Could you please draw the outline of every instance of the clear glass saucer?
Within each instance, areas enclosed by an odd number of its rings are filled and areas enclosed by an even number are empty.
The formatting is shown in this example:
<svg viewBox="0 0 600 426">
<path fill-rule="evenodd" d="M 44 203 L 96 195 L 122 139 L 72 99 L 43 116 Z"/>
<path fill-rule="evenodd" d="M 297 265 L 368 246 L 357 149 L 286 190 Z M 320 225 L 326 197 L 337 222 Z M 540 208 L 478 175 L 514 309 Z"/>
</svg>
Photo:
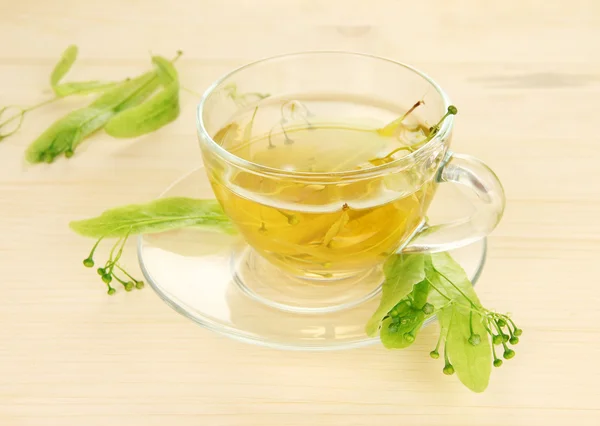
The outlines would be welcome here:
<svg viewBox="0 0 600 426">
<path fill-rule="evenodd" d="M 332 285 L 315 284 L 309 288 L 280 284 L 275 271 L 265 270 L 258 266 L 253 252 L 241 238 L 216 232 L 191 229 L 182 229 L 157 234 L 141 235 L 138 240 L 138 258 L 143 273 L 148 283 L 166 303 L 179 313 L 207 328 L 245 342 L 283 349 L 300 350 L 331 350 L 357 347 L 377 343 L 379 339 L 366 336 L 364 329 L 365 324 L 377 307 L 381 296 L 377 272 L 366 272 L 359 282 L 355 280 Z M 168 188 L 160 197 L 183 196 L 197 198 L 214 198 L 213 193 L 204 170 L 200 167 L 181 178 Z M 484 265 L 486 254 L 486 239 L 453 251 L 452 256 L 462 265 L 474 284 L 477 280 Z M 446 220 L 452 206 L 467 205 L 461 192 L 452 185 L 442 185 L 429 211 L 429 219 Z M 264 277 L 251 287 L 244 284 L 244 273 Z M 312 302 L 308 306 L 302 302 L 305 298 Z M 376 284 L 364 286 L 364 282 Z M 458 196 L 462 202 L 455 202 Z"/>
</svg>

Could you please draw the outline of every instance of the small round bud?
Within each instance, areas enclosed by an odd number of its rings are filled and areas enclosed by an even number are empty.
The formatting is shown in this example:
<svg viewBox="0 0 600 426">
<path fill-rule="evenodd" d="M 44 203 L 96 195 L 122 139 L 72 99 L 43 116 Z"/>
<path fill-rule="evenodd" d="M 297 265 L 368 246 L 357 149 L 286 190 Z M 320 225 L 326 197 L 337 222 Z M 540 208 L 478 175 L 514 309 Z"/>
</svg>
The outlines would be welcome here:
<svg viewBox="0 0 600 426">
<path fill-rule="evenodd" d="M 517 328 L 515 329 L 513 334 L 518 337 L 522 335 L 522 329 Z"/>
<path fill-rule="evenodd" d="M 50 152 L 46 152 L 43 156 L 43 161 L 44 161 L 49 164 L 53 162 L 54 158 L 52 154 Z"/>
<path fill-rule="evenodd" d="M 498 367 L 502 366 L 503 362 L 501 359 L 495 359 L 493 362 L 494 367 Z"/>
<path fill-rule="evenodd" d="M 510 336 L 507 334 L 503 334 L 502 337 L 503 342 L 506 343 L 509 341 Z"/>
<path fill-rule="evenodd" d="M 133 282 L 127 282 L 124 286 L 125 290 L 129 292 L 133 290 L 134 286 Z"/>
<path fill-rule="evenodd" d="M 110 287 L 107 292 L 108 295 L 112 295 L 117 291 L 114 288 Z"/>
<path fill-rule="evenodd" d="M 112 280 L 112 276 L 110 274 L 106 273 L 103 275 L 102 276 L 102 281 L 107 284 L 109 284 Z"/>
<path fill-rule="evenodd" d="M 92 258 L 87 258 L 83 260 L 83 265 L 86 267 L 90 268 L 94 266 L 94 262 Z"/>
<path fill-rule="evenodd" d="M 470 336 L 468 340 L 469 342 L 472 346 L 476 346 L 480 344 L 481 342 L 481 336 L 478 334 L 474 334 Z"/>
<path fill-rule="evenodd" d="M 428 303 L 426 303 L 423 307 L 422 309 L 423 313 L 428 315 L 433 313 L 434 309 L 434 307 L 432 304 Z"/>
<path fill-rule="evenodd" d="M 97 269 L 97 271 L 98 275 L 102 276 L 106 274 L 106 273 L 105 269 L 100 267 L 100 268 Z"/>
<path fill-rule="evenodd" d="M 405 333 L 404 335 L 404 339 L 408 342 L 410 343 L 414 342 L 415 338 L 411 333 Z"/>
<path fill-rule="evenodd" d="M 73 156 L 74 152 L 72 149 L 67 149 L 65 152 L 65 157 L 67 158 L 71 158 Z"/>
<path fill-rule="evenodd" d="M 457 108 L 453 105 L 450 105 L 447 110 L 449 114 L 456 115 L 458 111 L 457 112 Z"/>
<path fill-rule="evenodd" d="M 435 350 L 431 351 L 429 355 L 430 355 L 430 357 L 434 359 L 438 359 L 439 357 L 439 352 Z"/>
<path fill-rule="evenodd" d="M 451 364 L 447 364 L 443 369 L 443 373 L 446 375 L 450 375 L 454 374 L 455 371 L 452 365 Z"/>
<path fill-rule="evenodd" d="M 503 355 L 503 357 L 506 359 L 510 359 L 514 357 L 515 355 L 515 351 L 511 349 L 506 349 Z"/>
<path fill-rule="evenodd" d="M 291 225 L 297 225 L 299 222 L 299 220 L 296 215 L 292 215 L 288 217 L 288 223 Z"/>
<path fill-rule="evenodd" d="M 182 55 L 183 53 L 184 52 L 180 49 L 176 51 L 177 55 Z"/>
<path fill-rule="evenodd" d="M 398 331 L 398 325 L 393 323 L 391 324 L 389 324 L 388 327 L 389 332 L 394 333 Z"/>
<path fill-rule="evenodd" d="M 397 317 L 398 315 L 398 311 L 396 309 L 392 309 L 392 311 L 390 311 L 390 316 L 393 317 Z"/>
<path fill-rule="evenodd" d="M 511 343 L 509 344 L 515 345 L 519 343 L 519 338 L 515 336 L 514 336 L 512 337 L 511 337 L 509 341 Z"/>
<path fill-rule="evenodd" d="M 498 326 L 503 327 L 507 326 L 506 325 L 506 321 L 502 319 L 498 319 L 497 322 Z"/>
<path fill-rule="evenodd" d="M 502 336 L 498 335 L 493 335 L 492 342 L 493 340 L 493 344 L 498 345 L 500 345 L 501 344 L 503 340 Z"/>
<path fill-rule="evenodd" d="M 142 289 L 144 286 L 144 282 L 142 281 L 136 281 L 135 286 L 138 289 Z"/>
</svg>

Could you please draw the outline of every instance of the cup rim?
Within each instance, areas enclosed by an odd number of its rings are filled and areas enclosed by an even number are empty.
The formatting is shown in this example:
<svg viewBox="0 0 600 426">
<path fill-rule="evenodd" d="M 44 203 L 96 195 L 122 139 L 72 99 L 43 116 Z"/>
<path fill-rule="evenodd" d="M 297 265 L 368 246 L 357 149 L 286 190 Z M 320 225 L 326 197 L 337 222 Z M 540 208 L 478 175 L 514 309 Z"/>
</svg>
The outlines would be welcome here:
<svg viewBox="0 0 600 426">
<path fill-rule="evenodd" d="M 206 101 L 222 83 L 231 77 L 253 66 L 270 61 L 313 55 L 341 55 L 368 58 L 386 62 L 402 67 L 416 74 L 428 82 L 436 91 L 442 99 L 444 112 L 451 104 L 449 97 L 437 83 L 425 73 L 410 65 L 387 58 L 371 54 L 340 50 L 316 50 L 314 51 L 301 51 L 281 54 L 262 58 L 242 65 L 226 73 L 212 83 L 203 93 L 196 110 L 196 116 L 197 130 L 201 137 L 207 140 L 210 149 L 231 165 L 262 174 L 274 176 L 312 180 L 326 178 L 362 178 L 380 175 L 390 169 L 404 169 L 413 165 L 415 161 L 428 153 L 434 147 L 451 133 L 454 121 L 454 115 L 450 115 L 445 119 L 436 135 L 425 144 L 409 154 L 394 161 L 367 169 L 325 172 L 292 171 L 265 166 L 242 158 L 228 151 L 215 141 L 205 128 L 203 117 L 203 113 Z"/>
</svg>

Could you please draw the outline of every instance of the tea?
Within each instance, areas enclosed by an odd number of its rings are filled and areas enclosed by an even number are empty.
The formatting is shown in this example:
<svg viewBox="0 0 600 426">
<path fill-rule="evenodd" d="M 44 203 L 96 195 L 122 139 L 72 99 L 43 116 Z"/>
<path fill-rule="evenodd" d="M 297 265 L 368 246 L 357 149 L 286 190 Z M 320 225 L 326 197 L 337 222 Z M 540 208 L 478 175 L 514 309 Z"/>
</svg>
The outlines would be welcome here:
<svg viewBox="0 0 600 426">
<path fill-rule="evenodd" d="M 227 151 L 256 164 L 289 172 L 328 173 L 326 180 L 312 183 L 289 177 L 272 177 L 241 169 L 232 169 L 225 165 L 211 168 L 210 180 L 217 198 L 250 245 L 271 262 L 294 273 L 330 277 L 343 272 L 365 270 L 381 262 L 400 247 L 423 223 L 425 213 L 436 188 L 432 177 L 415 176 L 416 169 L 383 176 L 351 179 L 336 179 L 335 173 L 370 169 L 406 156 L 427 140 L 428 128 L 410 115 L 391 131 L 383 126 L 399 116 L 399 111 L 359 99 L 343 99 L 323 96 L 290 100 L 268 99 L 238 114 L 213 137 Z"/>
</svg>

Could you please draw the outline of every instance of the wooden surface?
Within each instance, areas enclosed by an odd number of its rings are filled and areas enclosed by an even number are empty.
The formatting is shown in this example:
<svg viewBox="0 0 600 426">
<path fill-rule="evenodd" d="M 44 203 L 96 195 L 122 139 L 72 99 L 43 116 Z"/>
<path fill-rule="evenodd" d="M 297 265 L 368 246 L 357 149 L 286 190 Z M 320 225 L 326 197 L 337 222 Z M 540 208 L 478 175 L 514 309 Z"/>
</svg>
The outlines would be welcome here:
<svg viewBox="0 0 600 426">
<path fill-rule="evenodd" d="M 180 47 L 185 53 L 178 64 L 183 85 L 201 91 L 219 75 L 248 61 L 278 53 L 312 49 L 344 49 L 378 54 L 413 64 L 437 79 L 460 108 L 454 140 L 454 149 L 478 156 L 495 169 L 506 187 L 508 203 L 504 220 L 490 238 L 489 260 L 477 291 L 488 306 L 513 313 L 525 330 L 515 358 L 495 373 L 485 394 L 474 394 L 441 373 L 441 365 L 425 355 L 435 343 L 435 328 L 428 328 L 412 349 L 391 353 L 379 347 L 329 353 L 292 353 L 249 346 L 209 332 L 173 312 L 150 290 L 107 297 L 96 276 L 80 264 L 92 243 L 69 232 L 68 221 L 93 215 L 110 206 L 151 200 L 172 181 L 201 162 L 194 126 L 195 97 L 183 94 L 181 119 L 156 133 L 136 140 L 114 140 L 100 133 L 84 144 L 72 160 L 31 167 L 23 165 L 23 150 L 47 125 L 79 103 L 71 100 L 30 114 L 19 134 L 0 143 L 0 418 L 2 426 L 41 425 L 228 425 L 459 425 L 600 425 L 600 184 L 598 114 L 600 103 L 600 5 L 595 0 L 478 2 L 474 1 L 268 1 L 52 0 L 0 1 L 0 104 L 32 104 L 48 97 L 48 75 L 59 54 L 70 42 L 80 45 L 80 58 L 71 76 L 118 78 L 148 68 L 148 51 L 169 55 Z M 130 245 L 125 262 L 136 269 L 135 255 Z"/>
</svg>

